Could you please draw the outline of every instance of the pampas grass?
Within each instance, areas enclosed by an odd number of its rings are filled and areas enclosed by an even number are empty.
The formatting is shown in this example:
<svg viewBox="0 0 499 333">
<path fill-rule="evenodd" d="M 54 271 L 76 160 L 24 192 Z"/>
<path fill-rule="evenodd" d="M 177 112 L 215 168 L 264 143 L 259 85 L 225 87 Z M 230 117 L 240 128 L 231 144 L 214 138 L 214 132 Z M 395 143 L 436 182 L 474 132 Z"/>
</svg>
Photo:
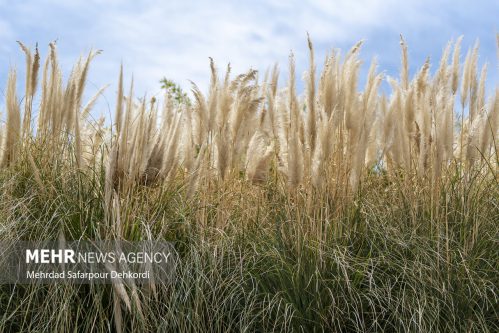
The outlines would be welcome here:
<svg viewBox="0 0 499 333">
<path fill-rule="evenodd" d="M 7 167 L 13 164 L 19 156 L 21 140 L 21 113 L 16 91 L 16 81 L 17 75 L 15 69 L 10 71 L 7 86 L 6 103 L 7 111 L 6 132 L 4 141 L 2 157 L 0 165 L 3 167 Z"/>
<path fill-rule="evenodd" d="M 478 41 L 461 63 L 462 37 L 446 45 L 437 68 L 432 69 L 429 57 L 411 76 L 408 44 L 400 35 L 401 65 L 399 78 L 386 77 L 391 89 L 386 95 L 379 92 L 385 78 L 374 59 L 370 65 L 364 87 L 359 87 L 363 63 L 360 58 L 362 40 L 343 55 L 336 49 L 325 56 L 322 69 L 318 73 L 312 40 L 308 35 L 309 64 L 303 93 L 297 90 L 295 56 L 290 53 L 287 84 L 280 84 L 277 64 L 261 78 L 254 69 L 234 76 L 229 64 L 221 74 L 213 59 L 209 60 L 210 83 L 206 91 L 192 83 L 192 103 L 176 103 L 168 94 L 162 99 L 134 96 L 133 77 L 126 94 L 123 81 L 130 75 L 120 66 L 114 119 L 91 118 L 104 87 L 87 101 L 84 93 L 92 62 L 99 52 L 92 51 L 78 60 L 68 77 L 60 69 L 55 42 L 50 44 L 39 81 L 40 53 L 19 42 L 27 61 L 22 107 L 16 87 L 16 71 L 10 70 L 6 92 L 6 121 L 0 135 L 0 237 L 14 243 L 17 239 L 50 239 L 61 235 L 69 239 L 163 239 L 175 242 L 180 257 L 174 281 L 169 284 L 154 282 L 153 292 L 131 280 L 111 286 L 24 286 L 0 288 L 0 331 L 137 331 L 484 331 L 496 331 L 497 265 L 496 245 L 499 90 L 488 95 L 485 64 L 478 75 Z M 66 295 L 67 302 L 52 301 L 47 311 L 46 295 Z M 40 89 L 40 104 L 33 103 Z M 61 314 L 45 322 L 54 312 Z"/>
</svg>

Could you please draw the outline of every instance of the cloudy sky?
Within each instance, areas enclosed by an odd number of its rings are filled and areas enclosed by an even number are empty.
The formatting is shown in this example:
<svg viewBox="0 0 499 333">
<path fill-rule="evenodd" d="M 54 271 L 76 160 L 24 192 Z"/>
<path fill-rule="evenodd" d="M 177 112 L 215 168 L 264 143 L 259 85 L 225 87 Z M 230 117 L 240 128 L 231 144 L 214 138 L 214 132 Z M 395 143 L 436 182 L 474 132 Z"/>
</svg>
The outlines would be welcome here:
<svg viewBox="0 0 499 333">
<path fill-rule="evenodd" d="M 365 39 L 362 56 L 368 63 L 374 55 L 378 58 L 380 69 L 395 77 L 399 66 L 399 33 L 403 34 L 409 45 L 410 68 L 412 74 L 422 65 L 427 55 L 437 62 L 447 41 L 464 34 L 463 52 L 480 38 L 480 63 L 489 62 L 489 90 L 497 85 L 498 73 L 494 33 L 498 31 L 499 1 L 421 0 L 317 0 L 189 1 L 164 1 L 142 0 L 129 1 L 107 0 L 60 0 L 12 1 L 0 0 L 0 94 L 2 99 L 9 66 L 16 67 L 23 74 L 24 58 L 15 41 L 20 40 L 33 47 L 37 41 L 44 56 L 47 52 L 47 44 L 56 39 L 63 71 L 67 75 L 76 58 L 92 49 L 102 49 L 103 53 L 95 59 L 90 74 L 89 95 L 106 84 L 111 84 L 104 97 L 113 105 L 120 62 L 124 63 L 126 82 L 134 75 L 137 94 L 150 96 L 159 93 L 159 79 L 164 76 L 174 80 L 189 90 L 189 80 L 196 82 L 205 90 L 209 77 L 208 57 L 213 57 L 219 68 L 224 68 L 229 61 L 236 73 L 252 68 L 263 71 L 278 61 L 284 80 L 290 49 L 296 54 L 298 72 L 302 72 L 307 66 L 306 32 L 309 32 L 316 48 L 317 62 L 321 62 L 326 52 L 333 48 L 348 49 L 360 39 Z"/>
</svg>

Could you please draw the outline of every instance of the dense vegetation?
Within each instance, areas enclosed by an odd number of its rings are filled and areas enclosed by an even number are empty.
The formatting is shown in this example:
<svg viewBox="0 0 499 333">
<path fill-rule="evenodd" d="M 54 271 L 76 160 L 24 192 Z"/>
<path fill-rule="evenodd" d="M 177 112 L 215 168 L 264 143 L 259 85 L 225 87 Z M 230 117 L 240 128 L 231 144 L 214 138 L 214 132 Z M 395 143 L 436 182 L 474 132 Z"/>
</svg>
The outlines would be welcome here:
<svg viewBox="0 0 499 333">
<path fill-rule="evenodd" d="M 410 332 L 498 332 L 498 241 L 499 201 L 498 168 L 499 88 L 486 97 L 486 66 L 477 74 L 478 43 L 461 63 L 460 39 L 447 45 L 439 65 L 432 74 L 428 60 L 410 80 L 406 42 L 401 38 L 402 64 L 399 79 L 388 78 L 392 90 L 388 97 L 378 92 L 384 78 L 372 61 L 364 89 L 358 87 L 361 42 L 343 56 L 337 50 L 326 56 L 322 72 L 317 75 L 313 47 L 309 40 L 310 62 L 304 95 L 297 96 L 293 54 L 289 61 L 288 82 L 280 90 L 277 66 L 261 79 L 255 70 L 232 78 L 229 67 L 221 78 L 212 60 L 211 82 L 206 95 L 194 84 L 192 103 L 181 103 L 168 93 L 161 107 L 159 101 L 133 98 L 133 84 L 125 95 L 121 70 L 114 119 L 93 121 L 90 112 L 100 92 L 85 105 L 82 96 L 94 51 L 77 63 L 64 83 L 53 42 L 39 81 L 40 55 L 21 44 L 26 56 L 25 92 L 20 100 L 16 91 L 16 72 L 11 70 L 6 91 L 6 123 L 0 131 L 0 241 L 7 242 L 42 239 L 164 239 L 174 242 L 179 255 L 174 279 L 169 283 L 142 286 L 128 280 L 124 285 L 0 285 L 0 331 L 60 332 L 65 331 L 183 331 Z"/>
</svg>

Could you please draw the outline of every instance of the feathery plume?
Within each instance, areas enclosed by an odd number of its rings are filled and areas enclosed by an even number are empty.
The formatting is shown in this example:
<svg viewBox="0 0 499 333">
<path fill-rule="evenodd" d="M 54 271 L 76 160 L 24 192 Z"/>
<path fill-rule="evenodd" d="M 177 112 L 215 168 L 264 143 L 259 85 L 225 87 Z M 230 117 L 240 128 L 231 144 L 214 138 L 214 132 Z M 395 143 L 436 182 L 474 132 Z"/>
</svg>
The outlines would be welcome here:
<svg viewBox="0 0 499 333">
<path fill-rule="evenodd" d="M 402 58 L 401 79 L 401 84 L 403 89 L 407 90 L 409 87 L 409 78 L 408 57 L 408 50 L 407 45 L 401 33 L 400 36 L 400 44 L 402 52 Z"/>
<path fill-rule="evenodd" d="M 464 36 L 460 36 L 457 40 L 454 49 L 452 59 L 452 91 L 455 96 L 456 93 L 458 88 L 459 78 L 459 65 L 460 49 L 463 37 Z"/>
<path fill-rule="evenodd" d="M 1 166 L 6 167 L 13 164 L 19 156 L 19 149 L 21 129 L 21 120 L 20 109 L 16 91 L 16 79 L 17 75 L 15 70 L 11 70 L 9 74 L 7 85 L 6 104 L 7 112 L 6 129 Z"/>
</svg>

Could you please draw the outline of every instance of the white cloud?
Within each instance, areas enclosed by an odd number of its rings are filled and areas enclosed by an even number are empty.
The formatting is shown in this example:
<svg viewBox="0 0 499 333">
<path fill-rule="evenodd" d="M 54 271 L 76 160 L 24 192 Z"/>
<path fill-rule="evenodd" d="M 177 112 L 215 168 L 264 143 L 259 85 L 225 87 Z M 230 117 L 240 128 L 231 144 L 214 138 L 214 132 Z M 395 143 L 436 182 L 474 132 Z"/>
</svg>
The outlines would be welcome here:
<svg viewBox="0 0 499 333">
<path fill-rule="evenodd" d="M 7 4 L 0 0 L 0 41 L 7 41 L 15 47 L 13 39 L 15 30 L 17 38 L 46 45 L 52 39 L 59 38 L 60 56 L 67 73 L 78 54 L 88 52 L 90 47 L 104 49 L 104 53 L 95 60 L 90 74 L 91 90 L 108 83 L 116 84 L 120 62 L 123 61 L 128 80 L 133 72 L 138 94 L 159 92 L 159 78 L 165 75 L 189 89 L 188 79 L 195 80 L 203 89 L 209 80 L 208 56 L 213 57 L 222 71 L 230 60 L 235 73 L 247 70 L 251 67 L 264 70 L 278 61 L 285 72 L 290 49 L 295 51 L 298 71 L 305 69 L 307 60 L 306 31 L 310 33 L 317 47 L 317 57 L 320 62 L 326 49 L 334 47 L 348 48 L 363 37 L 377 46 L 366 46 L 366 52 L 378 52 L 382 61 L 391 65 L 398 63 L 398 32 L 414 33 L 414 38 L 435 34 L 432 40 L 409 40 L 409 45 L 423 44 L 427 48 L 410 49 L 417 57 L 431 46 L 434 53 L 439 53 L 453 25 L 470 23 L 451 22 L 444 9 L 452 8 L 452 3 L 447 0 L 402 0 L 343 0 L 325 1 L 319 0 L 299 1 L 260 0 L 235 2 L 225 1 L 158 1 L 146 0 L 131 2 L 112 0 L 76 0 L 63 2 L 50 0 L 26 1 Z M 115 85 L 107 91 L 108 100 L 114 100 Z M 22 64 L 21 53 L 11 51 L 9 57 L 19 56 L 18 64 Z M 5 60 L 5 55 L 0 55 L 0 61 Z M 466 11 L 459 10 L 461 17 Z"/>
<path fill-rule="evenodd" d="M 155 2 L 154 5 L 140 7 L 133 11 L 123 11 L 115 8 L 110 12 L 103 11 L 95 20 L 96 25 L 92 30 L 99 34 L 99 38 L 106 53 L 111 52 L 111 56 L 121 55 L 129 70 L 131 69 L 139 82 L 150 82 L 144 86 L 148 89 L 157 85 L 156 81 L 163 73 L 183 83 L 188 79 L 205 84 L 208 80 L 208 56 L 214 57 L 221 68 L 231 60 L 236 72 L 245 70 L 251 66 L 262 70 L 278 60 L 284 67 L 290 50 L 294 49 L 298 60 L 306 58 L 305 33 L 309 31 L 315 42 L 353 44 L 359 34 L 359 30 L 381 25 L 390 10 L 386 7 L 380 7 L 377 2 L 363 2 L 352 5 L 352 1 L 338 1 L 331 5 L 324 5 L 325 2 L 315 1 L 311 4 L 299 2 L 285 5 L 255 1 L 251 3 L 207 3 L 203 5 L 196 3 L 183 3 L 179 5 L 163 2 Z"/>
</svg>

